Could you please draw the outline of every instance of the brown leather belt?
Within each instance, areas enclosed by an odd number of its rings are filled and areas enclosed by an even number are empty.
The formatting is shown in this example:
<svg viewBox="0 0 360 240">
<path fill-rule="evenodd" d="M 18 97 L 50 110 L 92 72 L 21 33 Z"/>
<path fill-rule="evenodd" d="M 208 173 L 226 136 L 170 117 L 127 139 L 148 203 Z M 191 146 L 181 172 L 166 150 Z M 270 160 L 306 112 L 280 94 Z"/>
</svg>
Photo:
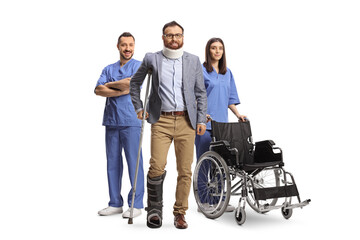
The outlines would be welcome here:
<svg viewBox="0 0 360 240">
<path fill-rule="evenodd" d="M 161 114 L 167 116 L 169 115 L 174 116 L 186 116 L 188 115 L 187 111 L 179 111 L 167 112 L 163 112 L 162 110 Z"/>
</svg>

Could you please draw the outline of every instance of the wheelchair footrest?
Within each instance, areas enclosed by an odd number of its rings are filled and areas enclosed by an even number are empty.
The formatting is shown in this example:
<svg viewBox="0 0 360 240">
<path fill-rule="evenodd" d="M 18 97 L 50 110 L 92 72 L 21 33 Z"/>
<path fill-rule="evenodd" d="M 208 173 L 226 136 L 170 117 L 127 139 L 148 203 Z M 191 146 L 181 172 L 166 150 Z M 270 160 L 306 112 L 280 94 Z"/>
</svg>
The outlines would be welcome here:
<svg viewBox="0 0 360 240">
<path fill-rule="evenodd" d="M 286 204 L 286 202 L 281 205 L 279 205 L 271 206 L 267 204 L 265 205 L 261 205 L 259 209 L 260 212 L 267 212 L 272 210 L 279 209 L 281 208 L 285 210 L 290 209 L 296 208 L 300 207 L 301 208 L 309 204 L 311 200 L 309 199 L 308 199 L 304 201 L 296 204 Z"/>
<path fill-rule="evenodd" d="M 297 189 L 296 184 L 292 184 L 294 185 L 276 187 L 264 188 L 255 188 L 253 189 L 256 201 L 257 200 L 264 200 L 268 199 L 285 197 L 298 196 L 299 194 Z"/>
<path fill-rule="evenodd" d="M 308 199 L 304 201 L 297 204 L 293 204 L 289 205 L 286 207 L 283 208 L 285 209 L 291 209 L 300 207 L 301 208 L 307 205 L 311 202 L 311 199 Z"/>
</svg>

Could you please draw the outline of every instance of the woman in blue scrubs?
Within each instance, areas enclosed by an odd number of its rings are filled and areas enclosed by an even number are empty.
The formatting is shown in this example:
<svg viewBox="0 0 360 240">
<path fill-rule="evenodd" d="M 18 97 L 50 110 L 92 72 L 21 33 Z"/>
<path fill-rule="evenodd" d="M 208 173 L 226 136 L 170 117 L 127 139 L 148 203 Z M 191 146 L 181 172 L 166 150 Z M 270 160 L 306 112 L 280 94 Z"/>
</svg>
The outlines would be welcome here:
<svg viewBox="0 0 360 240">
<path fill-rule="evenodd" d="M 203 64 L 203 72 L 206 90 L 207 90 L 207 112 L 213 120 L 220 122 L 228 122 L 228 107 L 240 121 L 245 121 L 246 116 L 240 114 L 235 105 L 240 104 L 234 79 L 232 73 L 228 67 L 227 69 L 226 62 L 225 47 L 223 41 L 219 38 L 212 38 L 207 43 L 205 51 L 205 61 Z M 201 136 L 197 135 L 195 140 L 197 159 L 198 161 L 202 154 L 209 150 L 211 139 L 211 123 L 208 121 L 206 133 Z M 229 206 L 226 211 L 232 211 L 235 207 Z M 205 202 L 207 200 L 201 200 Z"/>
</svg>

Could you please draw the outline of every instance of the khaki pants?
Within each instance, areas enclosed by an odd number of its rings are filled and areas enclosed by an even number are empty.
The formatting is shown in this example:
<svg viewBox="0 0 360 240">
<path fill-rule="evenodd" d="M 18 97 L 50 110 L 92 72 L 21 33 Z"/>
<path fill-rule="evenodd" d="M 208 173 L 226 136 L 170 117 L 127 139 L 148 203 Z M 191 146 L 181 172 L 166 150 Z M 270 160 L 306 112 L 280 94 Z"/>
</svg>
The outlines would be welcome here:
<svg viewBox="0 0 360 240">
<path fill-rule="evenodd" d="M 188 201 L 191 185 L 191 178 L 192 174 L 191 167 L 193 160 L 195 134 L 195 130 L 191 126 L 188 116 L 167 116 L 161 115 L 159 121 L 151 125 L 151 153 L 150 166 L 148 174 L 150 178 L 161 176 L 165 172 L 165 168 L 167 161 L 167 156 L 169 148 L 174 139 L 174 144 L 178 174 L 176 192 L 176 201 L 174 205 L 174 215 L 179 214 L 184 214 L 188 208 Z"/>
</svg>

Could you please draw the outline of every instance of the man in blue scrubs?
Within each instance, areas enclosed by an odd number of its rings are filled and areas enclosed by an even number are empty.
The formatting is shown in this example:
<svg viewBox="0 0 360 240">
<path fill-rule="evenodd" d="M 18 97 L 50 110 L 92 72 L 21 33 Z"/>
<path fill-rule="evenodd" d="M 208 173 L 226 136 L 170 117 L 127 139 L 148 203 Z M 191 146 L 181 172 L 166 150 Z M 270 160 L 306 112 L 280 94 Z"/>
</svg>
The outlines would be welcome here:
<svg viewBox="0 0 360 240">
<path fill-rule="evenodd" d="M 124 218 L 130 218 L 130 209 L 123 213 L 123 200 L 121 193 L 123 167 L 122 152 L 123 148 L 127 162 L 131 185 L 132 187 L 134 182 L 141 127 L 141 122 L 137 117 L 129 93 L 130 78 L 135 74 L 139 67 L 141 62 L 132 58 L 134 53 L 135 41 L 134 37 L 128 32 L 124 32 L 118 39 L 117 47 L 120 54 L 120 60 L 113 64 L 111 64 L 104 68 L 95 88 L 95 94 L 101 96 L 106 97 L 106 101 L 103 120 L 103 124 L 106 128 L 106 144 L 107 166 L 108 181 L 110 200 L 108 207 L 98 212 L 99 215 L 104 216 L 122 213 Z M 143 160 L 141 154 L 140 157 L 137 182 L 134 204 L 133 217 L 139 216 L 143 207 L 144 183 Z M 130 189 L 127 200 L 130 208 L 132 198 L 132 189 Z"/>
</svg>

